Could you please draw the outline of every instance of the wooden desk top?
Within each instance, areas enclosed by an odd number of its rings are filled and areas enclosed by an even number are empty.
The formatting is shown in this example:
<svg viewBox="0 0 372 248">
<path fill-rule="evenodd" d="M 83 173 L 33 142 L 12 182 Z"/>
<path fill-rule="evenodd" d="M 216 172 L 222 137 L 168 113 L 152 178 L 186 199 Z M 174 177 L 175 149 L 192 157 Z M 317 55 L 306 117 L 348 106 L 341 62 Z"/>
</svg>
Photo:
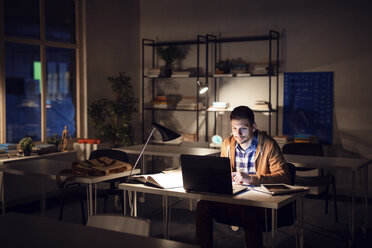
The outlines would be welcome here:
<svg viewBox="0 0 372 248">
<path fill-rule="evenodd" d="M 10 163 L 12 164 L 4 164 L 2 171 L 5 173 L 17 175 L 35 175 L 48 176 L 49 179 L 55 180 L 57 175 L 61 170 L 66 169 L 71 169 L 71 163 L 73 162 L 48 159 L 39 159 L 37 160 L 26 160 Z M 78 177 L 74 178 L 73 182 L 88 183 L 95 183 L 127 176 L 130 174 L 130 171 L 124 171 L 126 172 L 110 174 L 105 176 L 100 176 Z M 140 169 L 135 169 L 132 175 L 140 173 Z M 66 177 L 62 177 L 62 181 L 63 179 Z"/>
<path fill-rule="evenodd" d="M 176 145 L 151 145 L 151 144 L 146 147 L 144 154 L 145 155 L 163 156 L 170 157 L 178 157 L 182 154 L 195 155 L 219 155 L 221 150 L 217 149 L 208 148 L 192 147 L 187 147 Z M 114 148 L 118 150 L 124 151 L 129 154 L 139 154 L 143 148 L 143 144 L 139 145 L 137 145 L 118 148 Z"/>
<path fill-rule="evenodd" d="M 183 187 L 168 189 L 162 189 L 141 184 L 121 183 L 119 185 L 119 189 L 140 192 L 162 195 L 192 199 L 213 201 L 227 203 L 243 205 L 261 207 L 266 208 L 277 209 L 299 198 L 304 196 L 307 192 L 306 191 L 288 194 L 278 195 L 274 196 L 260 192 L 252 190 L 248 190 L 233 196 L 228 195 L 193 193 L 189 193 L 185 191 Z"/>
<path fill-rule="evenodd" d="M 188 244 L 167 240 L 140 236 L 117 232 L 90 227 L 83 225 L 50 219 L 44 217 L 27 215 L 16 213 L 8 213 L 0 217 L 0 241 L 1 247 L 8 248 L 38 247 L 41 248 L 47 247 L 60 248 L 81 248 L 85 247 L 94 248 L 101 248 L 105 247 L 116 248 L 143 248 L 141 247 L 161 248 L 165 247 L 170 248 L 196 248 L 196 246 Z"/>
<path fill-rule="evenodd" d="M 57 152 L 40 155 L 24 156 L 16 156 L 8 158 L 1 158 L 0 160 L 0 164 L 7 164 L 14 163 L 22 161 L 36 160 L 39 159 L 59 159 L 68 156 L 72 156 L 76 157 L 76 151 L 67 151 L 65 152 Z"/>
<path fill-rule="evenodd" d="M 313 156 L 296 155 L 284 154 L 284 156 L 287 162 L 292 163 L 296 166 L 301 167 L 306 167 L 324 169 L 347 170 L 355 171 L 367 166 L 371 163 L 371 160 L 359 158 L 351 158 L 335 157 Z"/>
</svg>

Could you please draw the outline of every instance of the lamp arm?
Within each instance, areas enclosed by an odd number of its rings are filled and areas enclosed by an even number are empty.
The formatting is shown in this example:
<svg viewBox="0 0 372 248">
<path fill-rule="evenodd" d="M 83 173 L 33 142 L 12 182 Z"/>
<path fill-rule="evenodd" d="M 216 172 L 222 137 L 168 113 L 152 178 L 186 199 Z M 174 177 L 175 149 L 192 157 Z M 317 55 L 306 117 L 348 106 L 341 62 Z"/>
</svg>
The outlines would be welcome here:
<svg viewBox="0 0 372 248">
<path fill-rule="evenodd" d="M 139 161 L 142 156 L 143 152 L 144 152 L 146 147 L 147 147 L 149 141 L 152 136 L 154 131 L 155 131 L 156 128 L 154 127 L 151 132 L 147 139 L 147 140 L 140 153 L 132 169 L 131 170 L 129 175 L 127 179 L 127 182 L 129 182 L 131 176 Z"/>
</svg>

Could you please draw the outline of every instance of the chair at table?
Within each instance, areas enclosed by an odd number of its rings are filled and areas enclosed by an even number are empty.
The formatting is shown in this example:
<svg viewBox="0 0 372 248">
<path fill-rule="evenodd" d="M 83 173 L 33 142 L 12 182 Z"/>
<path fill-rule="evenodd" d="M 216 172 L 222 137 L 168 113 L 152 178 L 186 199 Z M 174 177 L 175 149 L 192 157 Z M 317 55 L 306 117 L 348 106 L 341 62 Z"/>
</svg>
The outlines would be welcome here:
<svg viewBox="0 0 372 248">
<path fill-rule="evenodd" d="M 72 197 L 81 199 L 80 200 L 83 222 L 85 224 L 84 199 L 86 199 L 86 190 L 85 186 L 78 183 L 68 183 L 64 185 L 62 190 L 61 201 L 61 205 L 60 209 L 59 220 L 62 220 L 63 216 L 65 202 L 66 198 L 70 198 Z M 107 149 L 99 149 L 91 152 L 90 157 L 89 155 L 89 160 L 98 158 L 106 156 L 112 159 L 124 162 L 128 162 L 128 158 L 127 154 L 123 151 Z M 103 211 L 106 212 L 107 207 L 107 203 L 109 195 L 117 195 L 122 196 L 116 186 L 116 182 L 119 179 L 114 179 L 116 180 L 106 181 L 110 183 L 110 189 L 106 190 L 99 190 L 97 197 L 104 197 L 104 207 Z M 123 200 L 120 196 L 121 204 Z"/>
<path fill-rule="evenodd" d="M 87 226 L 95 227 L 113 231 L 115 231 L 132 234 L 144 236 L 150 236 L 150 232 L 151 224 L 150 220 L 142 218 L 136 217 L 127 216 L 119 215 L 94 215 L 88 218 Z"/>
<path fill-rule="evenodd" d="M 295 185 L 305 186 L 312 187 L 321 187 L 326 186 L 325 197 L 325 213 L 328 214 L 328 193 L 329 187 L 331 184 L 333 191 L 334 204 L 335 218 L 335 222 L 338 222 L 338 217 L 335 181 L 335 177 L 330 173 L 324 175 L 324 171 L 321 169 L 321 175 L 317 176 L 300 176 L 296 175 L 295 180 Z M 323 150 L 321 144 L 311 143 L 288 143 L 283 146 L 282 150 L 284 154 L 306 155 L 309 156 L 323 156 Z M 301 171 L 313 171 L 317 169 L 313 168 L 308 168 L 296 167 L 296 171 L 300 172 Z"/>
<path fill-rule="evenodd" d="M 296 206 L 295 202 L 286 205 L 282 207 L 277 210 L 277 228 L 283 227 L 286 226 L 290 226 L 294 224 L 296 219 Z M 269 209 L 265 209 L 265 213 L 264 228 L 263 232 L 270 232 L 272 229 L 272 213 Z M 294 185 L 295 175 L 296 171 L 296 167 L 292 164 L 291 163 L 287 163 L 288 168 L 290 173 L 290 185 Z M 216 221 L 216 222 L 224 224 L 231 225 L 231 229 L 235 231 L 239 229 L 240 225 L 239 223 L 230 222 L 228 223 L 217 220 Z M 296 241 L 296 245 L 297 247 L 297 243 Z"/>
<path fill-rule="evenodd" d="M 288 204 L 278 209 L 277 214 L 277 225 L 278 229 L 280 227 L 293 225 L 296 219 L 296 207 L 295 202 L 292 202 L 294 203 Z M 271 213 L 272 212 L 267 209 L 266 208 L 265 215 L 265 220 L 266 218 L 265 226 L 265 230 L 263 230 L 267 232 L 271 231 L 271 220 L 272 222 L 271 215 L 272 217 Z M 288 168 L 290 173 L 290 185 L 294 185 L 296 172 L 296 167 L 291 163 L 287 163 Z"/>
<path fill-rule="evenodd" d="M 128 163 L 129 161 L 128 155 L 123 151 L 119 150 L 105 149 L 99 149 L 91 152 L 89 159 L 94 159 L 99 158 L 105 156 L 110 158 L 116 160 Z M 120 182 L 124 182 L 120 179 L 113 179 L 115 180 L 110 180 L 105 182 L 110 183 L 110 189 L 106 191 L 105 192 L 103 196 L 104 198 L 104 207 L 103 211 L 106 212 L 107 208 L 107 204 L 109 195 L 115 195 L 119 196 L 121 207 L 123 207 L 123 199 L 121 191 L 117 188 L 117 184 Z"/>
</svg>

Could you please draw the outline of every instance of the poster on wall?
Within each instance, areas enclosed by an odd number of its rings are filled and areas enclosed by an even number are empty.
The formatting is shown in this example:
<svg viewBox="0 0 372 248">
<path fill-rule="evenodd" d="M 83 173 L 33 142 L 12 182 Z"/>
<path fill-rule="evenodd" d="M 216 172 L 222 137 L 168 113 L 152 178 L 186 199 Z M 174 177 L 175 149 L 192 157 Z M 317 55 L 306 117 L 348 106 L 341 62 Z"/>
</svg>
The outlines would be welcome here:
<svg viewBox="0 0 372 248">
<path fill-rule="evenodd" d="M 283 134 L 294 136 L 316 136 L 321 144 L 332 144 L 332 129 L 333 107 L 333 72 L 306 72 L 294 73 L 290 73 L 284 73 L 284 95 L 283 118 Z"/>
</svg>

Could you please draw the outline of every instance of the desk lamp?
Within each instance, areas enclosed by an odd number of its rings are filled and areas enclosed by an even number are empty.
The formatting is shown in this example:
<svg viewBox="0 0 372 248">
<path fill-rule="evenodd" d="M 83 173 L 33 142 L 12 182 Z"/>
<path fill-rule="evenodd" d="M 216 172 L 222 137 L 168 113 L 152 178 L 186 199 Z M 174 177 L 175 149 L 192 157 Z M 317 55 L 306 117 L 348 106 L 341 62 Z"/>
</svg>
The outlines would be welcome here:
<svg viewBox="0 0 372 248">
<path fill-rule="evenodd" d="M 140 159 L 148 144 L 148 143 L 152 136 L 156 128 L 160 132 L 164 144 L 180 144 L 183 140 L 183 136 L 180 134 L 161 125 L 157 123 L 153 122 L 152 124 L 153 128 L 144 145 L 132 169 L 128 177 L 127 182 L 129 182 L 130 178 Z"/>
<path fill-rule="evenodd" d="M 208 86 L 207 84 L 203 84 L 201 81 L 197 81 L 198 86 L 202 87 L 201 88 L 199 92 L 200 96 L 201 95 L 208 91 Z"/>
</svg>

